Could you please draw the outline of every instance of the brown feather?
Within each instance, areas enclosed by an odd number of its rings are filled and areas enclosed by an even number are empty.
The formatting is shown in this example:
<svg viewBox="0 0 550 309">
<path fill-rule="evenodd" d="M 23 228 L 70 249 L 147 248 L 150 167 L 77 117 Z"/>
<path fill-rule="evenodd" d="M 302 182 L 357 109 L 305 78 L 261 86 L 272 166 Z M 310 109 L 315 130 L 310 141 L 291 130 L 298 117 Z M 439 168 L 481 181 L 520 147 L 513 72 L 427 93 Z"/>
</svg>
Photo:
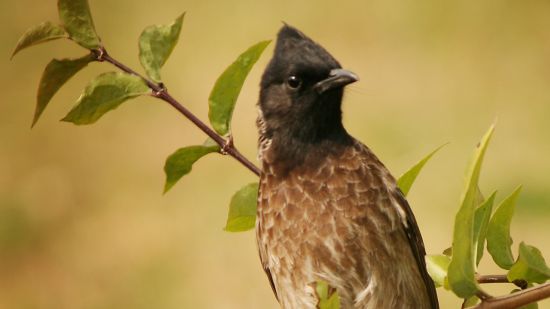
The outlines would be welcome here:
<svg viewBox="0 0 550 309">
<path fill-rule="evenodd" d="M 342 308 L 437 308 L 437 300 L 433 294 L 433 284 L 427 275 L 424 264 L 425 251 L 411 211 L 398 189 L 393 178 L 382 164 L 367 147 L 357 141 L 350 146 L 323 159 L 318 166 L 302 166 L 281 174 L 277 169 L 264 162 L 259 195 L 257 232 L 261 260 L 283 308 L 315 308 L 317 300 L 311 283 L 324 279 L 339 292 Z"/>
</svg>

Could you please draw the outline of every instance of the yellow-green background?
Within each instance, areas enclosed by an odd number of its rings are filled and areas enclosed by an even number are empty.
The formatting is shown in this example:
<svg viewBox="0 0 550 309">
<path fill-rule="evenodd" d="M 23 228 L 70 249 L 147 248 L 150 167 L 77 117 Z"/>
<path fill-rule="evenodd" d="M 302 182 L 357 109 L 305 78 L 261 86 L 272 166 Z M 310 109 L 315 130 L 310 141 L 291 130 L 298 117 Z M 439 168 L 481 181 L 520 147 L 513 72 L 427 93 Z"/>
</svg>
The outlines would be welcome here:
<svg viewBox="0 0 550 309">
<path fill-rule="evenodd" d="M 170 92 L 201 118 L 207 120 L 207 97 L 216 78 L 239 53 L 260 40 L 274 38 L 282 20 L 296 26 L 326 47 L 343 65 L 360 75 L 361 81 L 348 88 L 343 108 L 346 127 L 355 136 L 370 145 L 396 176 L 438 145 L 451 142 L 430 162 L 409 195 L 429 252 L 438 253 L 450 245 L 452 224 L 461 193 L 463 172 L 472 149 L 489 125 L 498 117 L 497 130 L 487 155 L 481 183 L 485 194 L 497 188 L 500 200 L 519 184 L 525 185 L 512 226 L 515 248 L 521 239 L 538 247 L 550 258 L 550 9 L 548 0 L 421 1 L 275 1 L 91 0 L 91 6 L 97 30 L 111 54 L 134 68 L 139 68 L 136 40 L 145 25 L 170 22 L 183 11 L 187 11 L 180 42 L 162 72 Z M 0 308 L 80 309 L 118 308 L 278 308 L 258 260 L 253 232 L 230 234 L 223 231 L 228 202 L 233 192 L 256 177 L 233 160 L 213 154 L 199 162 L 166 196 L 162 196 L 164 159 L 180 146 L 201 143 L 206 137 L 165 103 L 147 97 L 130 101 L 92 126 L 79 127 L 59 121 L 73 105 L 88 80 L 103 71 L 113 70 L 108 64 L 92 64 L 68 83 L 55 97 L 34 130 L 30 130 L 38 81 L 44 66 L 53 57 L 78 57 L 86 52 L 71 42 L 58 41 L 25 50 L 12 61 L 8 60 L 19 36 L 28 28 L 45 20 L 57 21 L 56 1 L 4 0 L 0 2 L 0 204 Z M 253 70 L 244 87 L 235 112 L 233 126 L 236 144 L 252 160 L 256 153 L 255 106 L 260 75 L 272 52 L 272 44 Z M 442 308 L 459 308 L 460 302 L 448 292 L 440 291 Z M 488 256 L 481 269 L 482 274 L 497 273 Z M 513 288 L 509 286 L 488 290 L 493 293 L 505 293 Z M 550 300 L 540 304 L 540 308 L 550 308 Z"/>
</svg>

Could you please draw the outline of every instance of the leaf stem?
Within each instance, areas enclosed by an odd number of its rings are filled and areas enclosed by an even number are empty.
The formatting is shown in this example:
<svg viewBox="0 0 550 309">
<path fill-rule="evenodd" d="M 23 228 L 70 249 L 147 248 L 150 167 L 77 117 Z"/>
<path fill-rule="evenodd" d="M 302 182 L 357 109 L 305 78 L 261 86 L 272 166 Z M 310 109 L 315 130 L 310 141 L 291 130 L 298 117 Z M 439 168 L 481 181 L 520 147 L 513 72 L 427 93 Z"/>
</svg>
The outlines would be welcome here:
<svg viewBox="0 0 550 309">
<path fill-rule="evenodd" d="M 474 309 L 513 309 L 518 308 L 525 305 L 536 302 L 546 298 L 550 297 L 550 282 L 523 290 L 519 292 L 503 296 L 498 297 L 494 297 L 483 301 L 476 306 L 470 308 Z"/>
<path fill-rule="evenodd" d="M 189 110 L 181 104 L 169 94 L 166 88 L 162 83 L 158 84 L 150 80 L 112 57 L 108 54 L 104 47 L 92 51 L 97 61 L 102 62 L 104 61 L 110 63 L 124 72 L 140 77 L 152 91 L 154 97 L 158 98 L 168 103 L 184 116 L 219 145 L 221 150 L 218 153 L 225 155 L 229 155 L 235 159 L 252 172 L 258 176 L 259 176 L 260 172 L 259 168 L 241 154 L 239 150 L 234 145 L 231 137 L 227 140 L 218 134 L 196 116 Z"/>
</svg>

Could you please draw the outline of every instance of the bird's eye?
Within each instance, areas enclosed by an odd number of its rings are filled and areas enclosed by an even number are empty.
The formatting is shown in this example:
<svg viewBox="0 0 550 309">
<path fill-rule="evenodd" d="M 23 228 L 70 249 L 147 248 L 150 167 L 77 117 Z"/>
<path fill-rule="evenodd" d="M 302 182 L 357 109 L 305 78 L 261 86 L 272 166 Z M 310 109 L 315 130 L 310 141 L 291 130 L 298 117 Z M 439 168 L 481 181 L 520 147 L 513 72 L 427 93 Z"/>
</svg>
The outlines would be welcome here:
<svg viewBox="0 0 550 309">
<path fill-rule="evenodd" d="M 294 75 L 293 75 L 289 77 L 287 81 L 288 86 L 293 89 L 296 89 L 300 87 L 302 83 L 302 80 L 296 76 Z"/>
</svg>

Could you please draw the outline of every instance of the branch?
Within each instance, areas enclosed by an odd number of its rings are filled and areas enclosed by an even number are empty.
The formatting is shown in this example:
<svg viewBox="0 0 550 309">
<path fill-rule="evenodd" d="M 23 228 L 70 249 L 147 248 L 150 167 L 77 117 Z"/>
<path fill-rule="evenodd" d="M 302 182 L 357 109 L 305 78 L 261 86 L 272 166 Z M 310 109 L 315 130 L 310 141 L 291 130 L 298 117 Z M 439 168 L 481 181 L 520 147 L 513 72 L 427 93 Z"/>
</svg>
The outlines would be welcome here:
<svg viewBox="0 0 550 309">
<path fill-rule="evenodd" d="M 477 282 L 481 284 L 488 283 L 510 283 L 508 280 L 506 275 L 477 275 L 476 278 Z"/>
<path fill-rule="evenodd" d="M 100 49 L 92 50 L 93 54 L 95 55 L 96 61 L 102 62 L 104 61 L 112 64 L 116 67 L 125 72 L 140 77 L 152 91 L 154 97 L 158 98 L 168 103 L 189 120 L 219 145 L 221 149 L 218 153 L 225 155 L 230 155 L 253 173 L 259 176 L 260 172 L 259 168 L 240 153 L 233 143 L 233 140 L 231 136 L 226 140 L 218 134 L 170 95 L 163 83 L 157 84 L 138 73 L 110 56 L 103 46 Z"/>
<path fill-rule="evenodd" d="M 527 281 L 523 280 L 515 280 L 511 282 L 508 279 L 506 275 L 477 275 L 476 278 L 477 282 L 481 284 L 490 283 L 512 283 L 516 285 L 518 287 L 522 289 L 527 289 L 528 285 Z"/>
<path fill-rule="evenodd" d="M 503 296 L 491 298 L 483 301 L 476 306 L 470 308 L 474 309 L 513 309 L 518 308 L 525 305 L 536 302 L 546 298 L 550 297 L 550 282 L 538 286 L 523 290 L 519 292 Z"/>
</svg>

